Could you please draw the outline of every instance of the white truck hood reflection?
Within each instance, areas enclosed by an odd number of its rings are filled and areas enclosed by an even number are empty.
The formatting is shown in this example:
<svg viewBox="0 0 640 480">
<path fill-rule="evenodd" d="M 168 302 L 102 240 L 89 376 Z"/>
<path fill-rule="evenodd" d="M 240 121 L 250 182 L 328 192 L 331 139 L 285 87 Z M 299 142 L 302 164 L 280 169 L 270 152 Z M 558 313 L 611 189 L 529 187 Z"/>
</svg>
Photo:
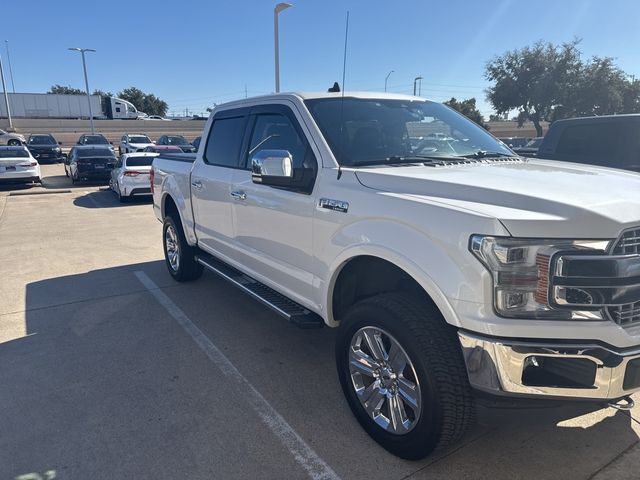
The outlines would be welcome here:
<svg viewBox="0 0 640 480">
<path fill-rule="evenodd" d="M 562 162 L 537 160 L 491 161 L 461 165 L 439 166 L 394 166 L 356 169 L 356 177 L 366 187 L 407 197 L 416 197 L 450 205 L 500 220 L 514 237 L 594 238 L 616 238 L 622 229 L 640 225 L 640 174 L 619 170 Z"/>
</svg>

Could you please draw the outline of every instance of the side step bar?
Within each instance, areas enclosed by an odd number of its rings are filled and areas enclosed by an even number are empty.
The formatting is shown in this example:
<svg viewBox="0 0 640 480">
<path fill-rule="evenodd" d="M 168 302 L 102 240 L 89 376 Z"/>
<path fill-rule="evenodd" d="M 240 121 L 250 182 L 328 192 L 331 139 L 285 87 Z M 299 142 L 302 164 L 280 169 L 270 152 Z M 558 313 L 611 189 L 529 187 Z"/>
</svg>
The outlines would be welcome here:
<svg viewBox="0 0 640 480">
<path fill-rule="evenodd" d="M 209 270 L 226 280 L 266 306 L 300 328 L 308 329 L 315 328 L 320 328 L 324 326 L 324 320 L 318 315 L 263 284 L 214 257 L 203 252 L 195 255 L 195 260 Z"/>
</svg>

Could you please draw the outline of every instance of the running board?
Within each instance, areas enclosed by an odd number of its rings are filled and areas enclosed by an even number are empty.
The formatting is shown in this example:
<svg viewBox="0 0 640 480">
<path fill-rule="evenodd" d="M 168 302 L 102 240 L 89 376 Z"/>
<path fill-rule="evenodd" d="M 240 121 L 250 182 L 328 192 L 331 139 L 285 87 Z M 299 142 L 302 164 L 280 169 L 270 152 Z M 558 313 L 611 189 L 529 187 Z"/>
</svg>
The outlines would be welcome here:
<svg viewBox="0 0 640 480">
<path fill-rule="evenodd" d="M 209 270 L 226 280 L 286 319 L 300 328 L 308 329 L 313 328 L 320 328 L 324 326 L 324 320 L 318 315 L 263 284 L 212 256 L 201 252 L 195 256 L 195 260 Z"/>
</svg>

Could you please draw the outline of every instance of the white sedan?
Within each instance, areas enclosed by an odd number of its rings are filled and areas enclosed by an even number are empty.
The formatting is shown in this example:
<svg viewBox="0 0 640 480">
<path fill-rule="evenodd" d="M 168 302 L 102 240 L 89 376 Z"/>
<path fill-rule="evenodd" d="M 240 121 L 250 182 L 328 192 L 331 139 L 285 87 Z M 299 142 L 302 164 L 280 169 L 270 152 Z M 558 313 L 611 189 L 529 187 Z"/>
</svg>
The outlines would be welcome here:
<svg viewBox="0 0 640 480">
<path fill-rule="evenodd" d="M 149 176 L 153 160 L 159 154 L 148 152 L 140 152 L 121 155 L 115 167 L 112 171 L 109 186 L 118 195 L 119 201 L 124 202 L 133 196 L 146 195 L 151 195 Z"/>
<path fill-rule="evenodd" d="M 41 178 L 40 165 L 25 146 L 0 146 L 0 182 L 23 183 L 30 183 L 28 182 L 41 183 Z"/>
</svg>

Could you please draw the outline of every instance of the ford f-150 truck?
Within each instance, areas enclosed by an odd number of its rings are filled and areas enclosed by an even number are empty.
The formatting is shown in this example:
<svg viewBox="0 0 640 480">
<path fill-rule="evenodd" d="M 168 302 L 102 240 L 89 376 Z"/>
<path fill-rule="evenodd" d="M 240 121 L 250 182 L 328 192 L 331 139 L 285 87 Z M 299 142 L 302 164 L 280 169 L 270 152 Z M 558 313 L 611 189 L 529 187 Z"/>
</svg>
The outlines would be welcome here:
<svg viewBox="0 0 640 480">
<path fill-rule="evenodd" d="M 161 155 L 154 160 L 151 179 L 155 214 L 163 223 L 163 243 L 168 271 L 177 282 L 197 279 L 206 267 L 301 327 L 337 326 L 335 353 L 338 375 L 349 406 L 364 429 L 386 449 L 404 458 L 417 459 L 460 438 L 474 418 L 477 399 L 491 395 L 523 399 L 583 400 L 628 406 L 640 385 L 640 176 L 634 173 L 578 164 L 521 158 L 481 128 L 444 105 L 415 97 L 374 93 L 273 94 L 217 106 L 209 118 L 197 154 Z"/>
</svg>

